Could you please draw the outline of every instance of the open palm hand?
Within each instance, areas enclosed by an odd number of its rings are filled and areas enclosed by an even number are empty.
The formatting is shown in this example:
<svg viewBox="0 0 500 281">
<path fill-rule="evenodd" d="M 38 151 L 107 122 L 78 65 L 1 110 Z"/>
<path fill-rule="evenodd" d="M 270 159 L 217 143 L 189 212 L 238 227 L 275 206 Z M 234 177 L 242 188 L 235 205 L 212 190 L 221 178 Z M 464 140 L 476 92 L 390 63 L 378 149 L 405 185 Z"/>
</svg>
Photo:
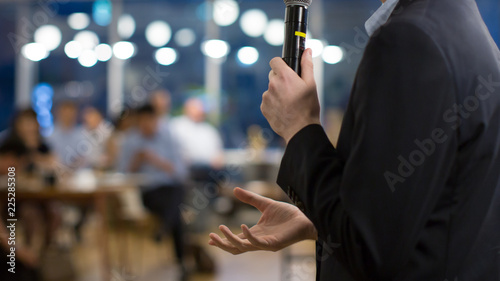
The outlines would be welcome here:
<svg viewBox="0 0 500 281">
<path fill-rule="evenodd" d="M 257 208 L 262 214 L 257 224 L 249 229 L 245 224 L 241 225 L 242 233 L 235 235 L 225 224 L 219 227 L 226 238 L 222 238 L 213 232 L 209 235 L 211 239 L 209 244 L 220 248 L 233 254 L 240 254 L 249 251 L 265 250 L 270 251 L 277 251 L 297 242 L 308 239 L 317 239 L 316 229 L 310 220 L 295 206 L 284 202 L 279 202 L 239 188 L 235 188 L 234 193 L 238 199 Z"/>
</svg>

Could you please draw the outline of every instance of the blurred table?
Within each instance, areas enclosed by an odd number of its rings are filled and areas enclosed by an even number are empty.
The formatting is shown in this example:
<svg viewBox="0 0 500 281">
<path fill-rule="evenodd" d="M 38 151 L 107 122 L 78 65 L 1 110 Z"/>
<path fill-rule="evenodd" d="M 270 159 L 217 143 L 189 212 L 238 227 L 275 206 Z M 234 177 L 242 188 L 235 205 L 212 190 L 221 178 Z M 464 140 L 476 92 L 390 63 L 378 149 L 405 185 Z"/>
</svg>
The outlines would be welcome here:
<svg viewBox="0 0 500 281">
<path fill-rule="evenodd" d="M 16 202 L 29 201 L 34 201 L 38 202 L 47 201 L 55 201 L 75 203 L 84 203 L 93 205 L 95 207 L 98 219 L 100 225 L 99 229 L 100 253 L 102 263 L 101 274 L 103 281 L 109 281 L 111 276 L 111 266 L 108 243 L 108 224 L 106 218 L 106 214 L 108 203 L 108 198 L 119 194 L 125 192 L 131 188 L 136 188 L 139 177 L 111 174 L 108 175 L 104 174 L 99 176 L 90 184 L 84 185 L 80 185 L 72 181 L 66 181 L 53 187 L 35 188 L 22 185 L 18 182 L 16 189 Z M 0 189 L 0 198 L 5 201 L 7 197 L 7 189 Z"/>
</svg>

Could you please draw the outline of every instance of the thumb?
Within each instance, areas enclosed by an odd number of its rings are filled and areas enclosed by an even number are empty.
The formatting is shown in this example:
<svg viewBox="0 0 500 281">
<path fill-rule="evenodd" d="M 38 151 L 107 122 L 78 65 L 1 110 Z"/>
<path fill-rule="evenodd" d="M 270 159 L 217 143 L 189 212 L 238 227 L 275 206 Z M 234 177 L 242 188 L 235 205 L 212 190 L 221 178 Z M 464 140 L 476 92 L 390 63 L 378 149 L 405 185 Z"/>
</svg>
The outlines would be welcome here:
<svg viewBox="0 0 500 281">
<path fill-rule="evenodd" d="M 312 56 L 312 49 L 308 48 L 303 53 L 301 60 L 301 77 L 306 83 L 310 84 L 315 82 L 314 79 L 313 65 Z"/>
<path fill-rule="evenodd" d="M 253 206 L 259 210 L 259 211 L 263 212 L 268 205 L 273 201 L 270 199 L 249 191 L 248 191 L 238 187 L 234 189 L 234 195 L 241 201 L 245 203 Z"/>
</svg>

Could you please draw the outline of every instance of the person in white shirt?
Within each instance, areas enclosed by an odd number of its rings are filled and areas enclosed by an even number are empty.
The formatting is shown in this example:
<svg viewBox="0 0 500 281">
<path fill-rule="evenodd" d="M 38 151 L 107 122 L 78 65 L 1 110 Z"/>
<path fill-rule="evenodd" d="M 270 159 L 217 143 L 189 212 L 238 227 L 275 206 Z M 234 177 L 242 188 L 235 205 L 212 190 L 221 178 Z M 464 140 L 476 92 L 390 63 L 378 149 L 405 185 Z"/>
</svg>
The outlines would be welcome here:
<svg viewBox="0 0 500 281">
<path fill-rule="evenodd" d="M 224 164 L 223 149 L 223 142 L 217 129 L 212 125 L 206 121 L 206 116 L 203 102 L 198 98 L 189 98 L 184 105 L 184 115 L 179 117 L 173 118 L 170 125 L 174 135 L 178 138 L 181 144 L 183 156 L 190 167 L 192 177 L 206 177 L 209 171 L 222 169 Z"/>
</svg>

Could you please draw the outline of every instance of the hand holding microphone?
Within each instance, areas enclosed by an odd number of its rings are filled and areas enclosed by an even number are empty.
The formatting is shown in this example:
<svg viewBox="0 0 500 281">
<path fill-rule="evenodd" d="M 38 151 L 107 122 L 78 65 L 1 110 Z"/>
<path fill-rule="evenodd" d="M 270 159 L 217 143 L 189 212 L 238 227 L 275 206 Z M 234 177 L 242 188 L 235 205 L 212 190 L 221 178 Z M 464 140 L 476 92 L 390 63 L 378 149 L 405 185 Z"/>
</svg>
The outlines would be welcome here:
<svg viewBox="0 0 500 281">
<path fill-rule="evenodd" d="M 313 71 L 312 53 L 312 49 L 305 50 L 301 59 L 301 67 L 302 77 L 300 77 L 286 64 L 282 58 L 275 58 L 271 60 L 270 65 L 272 69 L 269 74 L 269 87 L 262 97 L 261 110 L 274 131 L 288 142 L 296 133 L 309 124 L 320 124 L 320 108 Z"/>
</svg>

